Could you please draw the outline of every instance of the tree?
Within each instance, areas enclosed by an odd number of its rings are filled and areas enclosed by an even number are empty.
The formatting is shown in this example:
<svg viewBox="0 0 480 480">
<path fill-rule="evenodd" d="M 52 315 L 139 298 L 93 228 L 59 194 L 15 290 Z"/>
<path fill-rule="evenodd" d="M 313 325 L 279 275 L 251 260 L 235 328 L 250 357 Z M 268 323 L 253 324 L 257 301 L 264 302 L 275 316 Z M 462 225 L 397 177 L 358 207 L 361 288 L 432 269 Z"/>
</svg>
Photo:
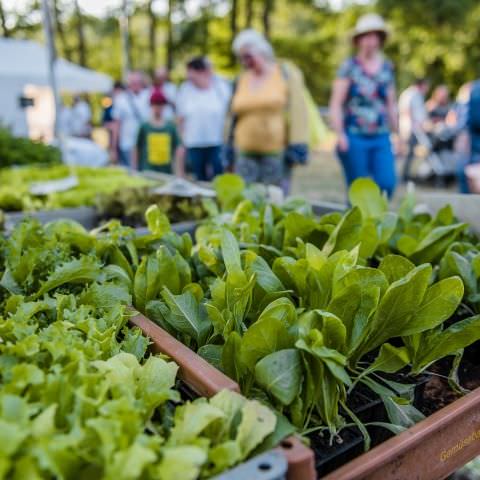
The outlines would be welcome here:
<svg viewBox="0 0 480 480">
<path fill-rule="evenodd" d="M 230 39 L 232 43 L 238 32 L 238 20 L 237 22 L 238 14 L 238 0 L 232 0 L 231 4 L 230 17 Z M 232 50 L 230 57 L 230 64 L 232 67 L 235 63 L 235 56 Z"/>
<path fill-rule="evenodd" d="M 122 0 L 121 9 L 119 17 L 119 25 L 121 45 L 122 69 L 122 78 L 126 82 L 128 73 L 131 69 L 131 50 L 129 30 L 129 19 L 128 4 L 128 0 Z"/>
<path fill-rule="evenodd" d="M 262 16 L 263 30 L 266 37 L 269 38 L 271 33 L 271 19 L 274 9 L 274 0 L 264 0 L 263 11 Z"/>
<path fill-rule="evenodd" d="M 211 0 L 206 0 L 201 10 L 201 26 L 202 30 L 201 41 L 201 51 L 202 55 L 207 55 L 209 52 L 209 47 L 210 31 L 209 33 L 210 25 L 212 4 Z"/>
<path fill-rule="evenodd" d="M 0 24 L 2 28 L 2 33 L 4 37 L 10 37 L 11 33 L 10 30 L 7 25 L 6 17 L 6 13 L 3 7 L 3 5 L 2 0 L 0 0 Z"/>
<path fill-rule="evenodd" d="M 168 0 L 168 7 L 166 20 L 167 24 L 167 31 L 166 54 L 166 65 L 168 70 L 171 70 L 173 67 L 174 58 L 173 53 L 174 46 L 173 45 L 173 31 L 172 16 L 174 5 L 174 0 Z"/>
<path fill-rule="evenodd" d="M 387 52 L 397 67 L 397 78 L 401 88 L 409 84 L 414 77 L 427 76 L 433 85 L 445 83 L 455 91 L 461 84 L 474 78 L 479 75 L 480 51 L 475 27 L 480 19 L 480 3 L 476 0 L 403 0 L 399 2 L 392 0 L 377 0 L 377 8 L 390 22 L 394 32 L 387 44 Z"/>
<path fill-rule="evenodd" d="M 147 5 L 147 9 L 149 20 L 149 41 L 150 63 L 150 69 L 152 74 L 156 66 L 156 48 L 157 38 L 156 34 L 157 26 L 157 18 L 155 13 L 153 7 L 155 0 L 149 0 Z"/>
<path fill-rule="evenodd" d="M 246 0 L 245 13 L 245 28 L 251 28 L 252 26 L 254 14 L 254 0 Z"/>
<path fill-rule="evenodd" d="M 76 30 L 77 34 L 78 56 L 79 64 L 83 66 L 87 66 L 87 49 L 86 45 L 84 28 L 83 17 L 79 5 L 78 0 L 74 0 L 75 22 Z"/>
<path fill-rule="evenodd" d="M 480 75 L 480 45 L 477 32 L 480 21 L 480 2 L 476 0 L 374 0 L 359 2 L 352 0 L 344 0 L 342 9 L 331 9 L 332 0 L 116 0 L 117 7 L 102 17 L 88 16 L 77 5 L 83 0 L 48 0 L 55 8 L 52 13 L 59 50 L 63 55 L 77 60 L 119 79 L 122 69 L 123 51 L 128 51 L 128 57 L 136 63 L 127 66 L 150 70 L 160 55 L 168 67 L 174 70 L 173 77 L 178 80 L 184 71 L 181 66 L 188 57 L 207 52 L 218 70 L 224 75 L 233 75 L 235 70 L 231 52 L 231 41 L 240 28 L 258 26 L 269 36 L 278 57 L 292 60 L 303 72 L 307 83 L 316 101 L 324 106 L 328 100 L 336 70 L 343 59 L 352 52 L 348 34 L 361 13 L 374 10 L 385 16 L 393 32 L 386 44 L 386 54 L 395 63 L 397 84 L 401 90 L 416 76 L 428 76 L 433 86 L 443 81 L 453 90 Z M 0 35 L 34 39 L 41 38 L 42 25 L 39 19 L 39 0 L 23 0 L 5 11 L 7 0 L 0 0 Z M 125 23 L 124 35 L 119 34 L 119 17 L 122 1 L 127 5 L 127 21 L 131 18 L 131 28 Z M 168 2 L 168 12 L 153 19 L 153 9 Z M 190 14 L 192 5 L 196 7 L 194 16 Z M 100 44 L 103 48 L 90 48 Z M 174 24 L 177 17 L 183 20 Z"/>
<path fill-rule="evenodd" d="M 61 9 L 59 4 L 59 0 L 53 0 L 53 18 L 54 28 L 58 36 L 61 45 L 61 49 L 63 54 L 67 60 L 72 60 L 71 50 L 67 42 L 66 36 L 62 21 L 61 14 Z"/>
</svg>

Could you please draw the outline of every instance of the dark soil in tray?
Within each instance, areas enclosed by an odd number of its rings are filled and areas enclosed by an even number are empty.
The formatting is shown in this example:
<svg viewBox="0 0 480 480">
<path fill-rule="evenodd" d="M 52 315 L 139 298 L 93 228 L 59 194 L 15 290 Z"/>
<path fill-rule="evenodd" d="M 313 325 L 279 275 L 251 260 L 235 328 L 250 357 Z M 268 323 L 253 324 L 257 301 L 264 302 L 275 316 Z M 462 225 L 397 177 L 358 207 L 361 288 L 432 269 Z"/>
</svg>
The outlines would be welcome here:
<svg viewBox="0 0 480 480">
<path fill-rule="evenodd" d="M 432 414 L 460 398 L 462 394 L 454 390 L 449 384 L 447 379 L 452 365 L 452 357 L 448 357 L 431 366 L 429 369 L 433 374 L 425 385 L 422 397 L 418 408 L 427 416 Z M 480 352 L 477 345 L 474 344 L 466 350 L 459 369 L 458 374 L 461 387 L 469 391 L 473 390 L 480 387 Z M 440 377 L 434 374 L 442 375 Z"/>
<path fill-rule="evenodd" d="M 462 396 L 460 394 L 454 391 L 453 391 L 449 385 L 447 380 L 437 376 L 432 376 L 425 386 L 423 397 L 419 406 L 420 411 L 426 416 L 430 415 L 450 404 Z"/>
<path fill-rule="evenodd" d="M 469 390 L 473 390 L 480 387 L 480 365 L 471 364 L 470 362 L 465 361 L 461 366 L 459 373 L 461 384 L 463 387 Z"/>
</svg>

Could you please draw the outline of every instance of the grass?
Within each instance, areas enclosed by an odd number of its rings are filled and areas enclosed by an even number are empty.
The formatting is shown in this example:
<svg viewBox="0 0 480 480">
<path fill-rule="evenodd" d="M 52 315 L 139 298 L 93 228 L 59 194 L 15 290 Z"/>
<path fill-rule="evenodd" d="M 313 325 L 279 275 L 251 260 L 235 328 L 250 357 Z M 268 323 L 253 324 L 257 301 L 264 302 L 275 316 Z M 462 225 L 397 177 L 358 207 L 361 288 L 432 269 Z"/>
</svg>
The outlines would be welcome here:
<svg viewBox="0 0 480 480">
<path fill-rule="evenodd" d="M 343 173 L 339 161 L 334 152 L 332 145 L 328 145 L 323 148 L 312 155 L 309 164 L 305 166 L 295 167 L 292 185 L 292 195 L 305 196 L 308 200 L 345 203 L 347 196 Z M 394 205 L 404 196 L 406 186 L 399 181 L 393 200 Z M 415 188 L 418 193 L 426 193 L 439 190 L 429 185 L 422 185 L 416 184 Z M 443 191 L 450 192 L 455 191 L 455 185 Z M 400 171 L 401 162 L 397 161 L 397 172 Z"/>
</svg>

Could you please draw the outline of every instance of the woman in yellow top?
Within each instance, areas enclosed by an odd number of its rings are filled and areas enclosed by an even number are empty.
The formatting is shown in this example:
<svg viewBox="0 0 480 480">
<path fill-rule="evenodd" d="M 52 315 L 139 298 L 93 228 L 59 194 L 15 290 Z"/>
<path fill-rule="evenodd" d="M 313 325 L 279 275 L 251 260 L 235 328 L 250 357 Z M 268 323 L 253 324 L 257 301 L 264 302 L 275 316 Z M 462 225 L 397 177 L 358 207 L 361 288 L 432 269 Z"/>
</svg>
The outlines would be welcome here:
<svg viewBox="0 0 480 480">
<path fill-rule="evenodd" d="M 304 96 L 303 78 L 299 70 L 291 65 L 281 64 L 276 61 L 271 45 L 262 35 L 254 30 L 244 30 L 233 41 L 233 50 L 246 70 L 237 79 L 230 109 L 232 118 L 231 139 L 237 153 L 235 169 L 249 184 L 255 182 L 282 186 L 287 192 L 290 178 L 291 166 L 297 163 L 305 163 L 308 152 L 308 112 Z"/>
</svg>

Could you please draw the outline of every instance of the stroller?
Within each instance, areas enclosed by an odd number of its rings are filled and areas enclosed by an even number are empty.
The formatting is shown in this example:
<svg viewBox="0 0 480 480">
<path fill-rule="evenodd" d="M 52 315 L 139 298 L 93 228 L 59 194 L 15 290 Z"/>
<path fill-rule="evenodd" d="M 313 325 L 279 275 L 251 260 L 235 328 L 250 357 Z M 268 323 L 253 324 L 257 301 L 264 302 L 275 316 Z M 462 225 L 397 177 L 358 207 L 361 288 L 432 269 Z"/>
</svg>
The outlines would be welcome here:
<svg viewBox="0 0 480 480">
<path fill-rule="evenodd" d="M 458 162 L 458 155 L 454 149 L 454 143 L 457 133 L 456 129 L 446 126 L 442 123 L 434 126 L 429 132 L 416 132 L 414 133 L 417 144 L 415 151 L 421 161 L 414 172 L 414 178 L 420 182 L 433 182 L 436 187 L 443 187 L 455 179 L 456 170 L 456 166 Z"/>
</svg>

